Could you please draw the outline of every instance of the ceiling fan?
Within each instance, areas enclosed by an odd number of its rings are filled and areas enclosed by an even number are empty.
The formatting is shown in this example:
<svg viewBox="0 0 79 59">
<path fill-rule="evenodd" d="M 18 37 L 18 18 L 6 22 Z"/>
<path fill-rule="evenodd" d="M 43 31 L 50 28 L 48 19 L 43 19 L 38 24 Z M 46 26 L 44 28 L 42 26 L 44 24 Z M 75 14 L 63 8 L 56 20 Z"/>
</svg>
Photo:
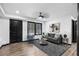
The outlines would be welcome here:
<svg viewBox="0 0 79 59">
<path fill-rule="evenodd" d="M 38 12 L 38 17 L 44 18 L 48 18 L 49 16 L 49 14 L 44 12 Z"/>
<path fill-rule="evenodd" d="M 44 18 L 44 14 L 43 16 L 41 11 L 39 14 L 39 18 L 40 17 Z"/>
</svg>

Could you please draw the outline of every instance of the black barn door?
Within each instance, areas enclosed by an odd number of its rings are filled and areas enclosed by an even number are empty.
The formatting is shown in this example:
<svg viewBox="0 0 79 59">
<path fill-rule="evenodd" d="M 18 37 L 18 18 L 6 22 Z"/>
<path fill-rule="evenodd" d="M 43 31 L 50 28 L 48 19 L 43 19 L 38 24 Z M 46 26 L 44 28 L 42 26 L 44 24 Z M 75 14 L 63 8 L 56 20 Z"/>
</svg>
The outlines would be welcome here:
<svg viewBox="0 0 79 59">
<path fill-rule="evenodd" d="M 10 19 L 10 43 L 21 42 L 22 40 L 22 22 L 23 21 L 19 20 Z"/>
</svg>

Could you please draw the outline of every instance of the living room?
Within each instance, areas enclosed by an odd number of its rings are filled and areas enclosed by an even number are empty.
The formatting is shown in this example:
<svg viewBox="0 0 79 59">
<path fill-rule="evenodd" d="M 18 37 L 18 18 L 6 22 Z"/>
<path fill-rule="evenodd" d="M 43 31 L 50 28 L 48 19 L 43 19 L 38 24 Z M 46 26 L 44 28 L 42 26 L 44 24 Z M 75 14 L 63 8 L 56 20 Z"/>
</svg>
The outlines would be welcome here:
<svg viewBox="0 0 79 59">
<path fill-rule="evenodd" d="M 59 51 L 54 54 L 55 55 L 58 55 L 56 56 L 60 55 L 62 54 L 66 47 L 64 48 L 65 47 L 60 47 L 59 44 L 62 44 L 63 39 L 62 39 L 64 36 L 65 34 L 68 39 L 67 43 L 68 45 L 69 46 L 73 44 L 72 41 L 72 20 L 77 20 L 77 4 L 75 3 L 65 3 L 67 4 L 63 3 L 42 3 L 38 4 L 40 3 L 34 3 L 36 4 L 31 3 L 27 4 L 28 3 L 10 3 L 12 4 L 6 3 L 0 3 L 0 28 L 1 26 L 0 33 L 0 46 L 2 47 L 3 45 L 10 44 L 15 44 L 16 42 L 20 43 L 19 42 L 25 41 L 24 42 L 32 40 L 39 39 L 41 42 L 41 39 L 44 32 L 44 34 L 47 41 L 48 39 L 48 42 L 53 42 L 48 44 L 52 44 L 55 43 L 55 45 L 52 46 L 55 46 L 56 45 L 56 47 L 59 47 L 54 49 L 62 48 L 63 49 L 59 49 Z M 36 47 L 37 46 L 40 49 L 45 52 L 47 52 L 48 55 L 53 55 L 52 53 L 51 52 L 52 50 L 55 51 L 55 50 L 51 49 L 46 50 L 42 49 L 43 47 L 38 46 L 37 43 L 34 43 Z M 62 52 L 61 51 L 63 52 L 61 54 L 59 53 L 58 52 Z M 16 25 L 18 26 L 15 28 L 16 27 L 12 27 L 15 26 Z M 17 36 L 15 32 L 19 33 L 17 34 Z M 55 38 L 54 40 L 51 38 Z M 45 44 L 47 45 L 46 41 Z M 19 25 L 16 24 L 19 23 Z M 16 29 L 16 31 L 14 30 Z"/>
</svg>

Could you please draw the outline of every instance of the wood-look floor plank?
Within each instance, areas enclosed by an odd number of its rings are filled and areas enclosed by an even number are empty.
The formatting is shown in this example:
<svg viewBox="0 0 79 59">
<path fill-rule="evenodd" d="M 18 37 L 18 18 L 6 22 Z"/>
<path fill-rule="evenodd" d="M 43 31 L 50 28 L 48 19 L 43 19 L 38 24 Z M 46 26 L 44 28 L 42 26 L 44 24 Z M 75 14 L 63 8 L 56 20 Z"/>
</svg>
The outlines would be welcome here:
<svg viewBox="0 0 79 59">
<path fill-rule="evenodd" d="M 5 46 L 0 49 L 0 56 L 47 56 L 47 54 L 42 51 L 34 45 L 32 44 L 30 44 L 26 42 L 19 42 L 21 43 L 16 43 Z M 61 56 L 76 56 L 76 52 L 77 52 L 76 48 L 76 46 L 77 48 L 76 43 L 72 44 L 72 46 Z"/>
<path fill-rule="evenodd" d="M 73 45 L 61 56 L 77 56 L 77 49 L 76 51 L 77 47 L 77 44 L 75 43 L 71 44 Z"/>
</svg>

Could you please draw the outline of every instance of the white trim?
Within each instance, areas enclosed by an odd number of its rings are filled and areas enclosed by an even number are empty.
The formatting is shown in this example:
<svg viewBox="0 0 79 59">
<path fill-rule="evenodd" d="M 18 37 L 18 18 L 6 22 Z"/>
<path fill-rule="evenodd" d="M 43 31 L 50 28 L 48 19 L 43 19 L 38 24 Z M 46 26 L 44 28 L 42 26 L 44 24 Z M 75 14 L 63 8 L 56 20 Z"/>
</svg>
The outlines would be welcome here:
<svg viewBox="0 0 79 59">
<path fill-rule="evenodd" d="M 16 18 L 25 19 L 25 18 L 18 16 L 17 16 L 6 14 L 4 10 L 1 6 L 0 4 L 0 8 L 2 12 L 5 17 Z"/>
<path fill-rule="evenodd" d="M 29 20 L 27 21 L 31 21 L 32 18 L 32 22 L 34 20 L 35 21 L 39 21 L 44 22 L 46 21 L 38 20 L 36 18 L 25 16 L 27 17 L 15 16 L 17 15 L 6 14 L 4 10 L 0 4 L 0 8 L 5 18 L 13 18 L 20 19 L 25 21 Z"/>
<path fill-rule="evenodd" d="M 75 18 L 72 16 L 71 15 L 71 19 L 75 21 L 78 19 L 76 18 Z"/>
<path fill-rule="evenodd" d="M 0 8 L 4 16 L 6 16 L 6 15 L 2 7 L 1 6 L 0 4 Z"/>
</svg>

